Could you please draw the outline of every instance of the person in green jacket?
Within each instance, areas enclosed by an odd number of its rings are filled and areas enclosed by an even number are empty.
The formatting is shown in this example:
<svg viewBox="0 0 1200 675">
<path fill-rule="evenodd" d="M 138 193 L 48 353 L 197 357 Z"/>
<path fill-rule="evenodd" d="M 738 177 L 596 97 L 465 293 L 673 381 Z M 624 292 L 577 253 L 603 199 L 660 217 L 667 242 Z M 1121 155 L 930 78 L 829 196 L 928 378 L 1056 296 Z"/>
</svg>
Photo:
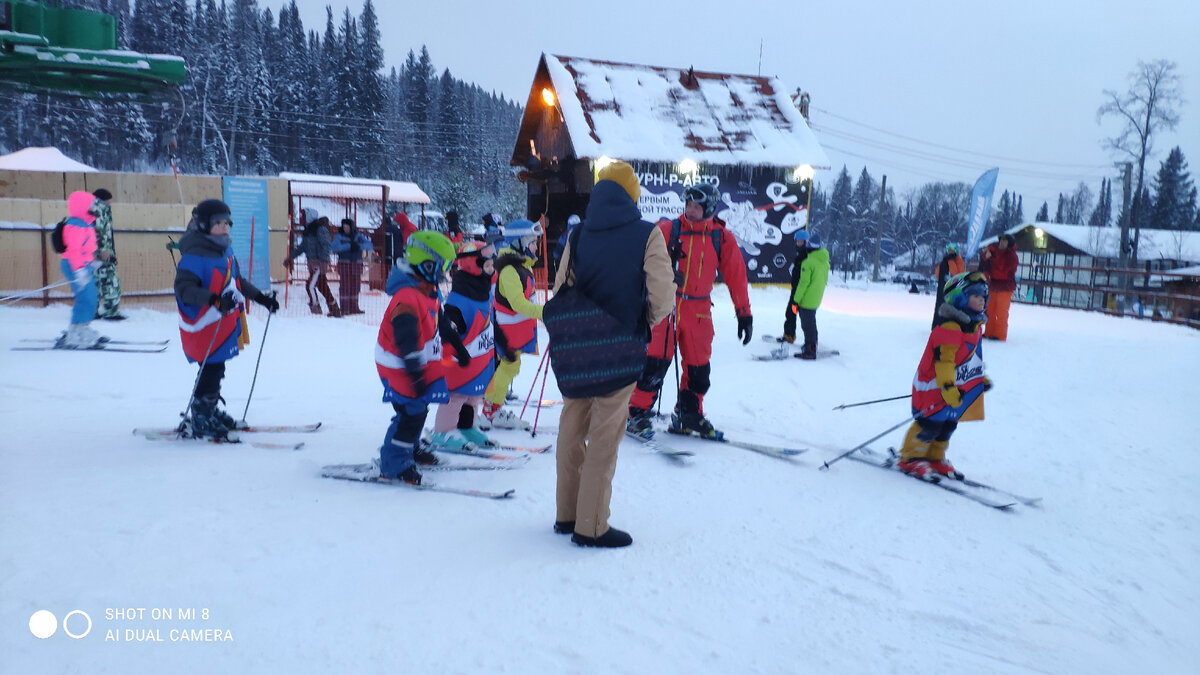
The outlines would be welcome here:
<svg viewBox="0 0 1200 675">
<path fill-rule="evenodd" d="M 801 265 L 799 278 L 796 284 L 793 297 L 804 338 L 803 348 L 797 358 L 814 361 L 817 357 L 818 332 L 816 322 L 816 311 L 821 302 L 828 278 L 830 266 L 828 251 L 824 248 L 819 233 L 810 233 L 807 243 L 808 253 Z"/>
</svg>

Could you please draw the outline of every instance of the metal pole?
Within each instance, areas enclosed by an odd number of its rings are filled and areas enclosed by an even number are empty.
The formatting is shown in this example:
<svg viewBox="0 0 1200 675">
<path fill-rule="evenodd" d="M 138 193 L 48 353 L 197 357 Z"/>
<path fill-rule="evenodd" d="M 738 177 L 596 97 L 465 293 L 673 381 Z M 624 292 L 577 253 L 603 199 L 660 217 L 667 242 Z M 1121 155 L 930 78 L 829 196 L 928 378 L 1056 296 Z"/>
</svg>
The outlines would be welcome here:
<svg viewBox="0 0 1200 675">
<path fill-rule="evenodd" d="M 258 354 L 252 382 L 241 421 L 241 426 L 247 426 L 246 417 L 255 386 L 264 345 L 273 312 L 268 311 L 268 313 Z M 274 292 L 271 296 L 274 297 Z"/>
<path fill-rule="evenodd" d="M 847 404 L 843 404 L 833 408 L 833 410 L 839 410 L 852 407 L 862 406 L 885 402 L 910 398 L 912 394 L 905 394 L 905 395 L 862 402 Z"/>
<path fill-rule="evenodd" d="M 883 175 L 882 178 L 880 200 L 879 200 L 877 233 L 872 280 L 877 283 L 880 280 L 879 275 L 881 248 L 881 243 L 885 213 L 886 175 Z"/>
<path fill-rule="evenodd" d="M 915 414 L 907 418 L 868 440 L 828 461 L 824 462 L 819 470 L 825 471 L 829 469 L 830 465 L 839 461 L 859 450 L 865 447 L 872 442 L 911 422 L 919 417 L 934 406 L 931 406 L 924 411 Z"/>
</svg>

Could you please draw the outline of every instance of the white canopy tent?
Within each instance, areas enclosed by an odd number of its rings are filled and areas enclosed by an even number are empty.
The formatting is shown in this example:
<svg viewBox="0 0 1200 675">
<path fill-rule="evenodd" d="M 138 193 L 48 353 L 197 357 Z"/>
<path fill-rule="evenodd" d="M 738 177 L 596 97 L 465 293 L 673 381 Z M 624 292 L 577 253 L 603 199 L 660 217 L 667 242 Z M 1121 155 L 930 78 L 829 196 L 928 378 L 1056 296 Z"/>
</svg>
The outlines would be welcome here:
<svg viewBox="0 0 1200 675">
<path fill-rule="evenodd" d="M 98 170 L 68 157 L 55 147 L 29 147 L 12 153 L 0 156 L 0 170 L 36 171 L 49 172 L 97 172 Z"/>
<path fill-rule="evenodd" d="M 414 183 L 379 179 L 369 179 L 287 172 L 281 172 L 278 176 L 289 181 L 292 193 L 315 197 L 379 200 L 382 188 L 386 188 L 387 192 L 386 200 L 406 203 L 427 204 L 431 202 L 430 197 Z"/>
</svg>

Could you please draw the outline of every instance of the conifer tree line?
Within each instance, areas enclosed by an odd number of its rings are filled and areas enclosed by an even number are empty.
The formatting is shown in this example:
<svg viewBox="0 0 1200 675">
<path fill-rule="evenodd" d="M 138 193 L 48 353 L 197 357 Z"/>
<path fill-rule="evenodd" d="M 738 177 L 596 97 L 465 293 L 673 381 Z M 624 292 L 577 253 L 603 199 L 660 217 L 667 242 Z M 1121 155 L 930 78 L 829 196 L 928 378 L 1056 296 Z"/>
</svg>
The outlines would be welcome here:
<svg viewBox="0 0 1200 675">
<path fill-rule="evenodd" d="M 498 211 L 510 217 L 525 216 L 524 186 L 515 180 L 509 162 L 523 111 L 520 104 L 453 77 L 448 69 L 438 73 L 428 49 L 410 50 L 401 68 L 384 69 L 383 32 L 372 0 L 365 0 L 357 17 L 348 10 L 336 17 L 328 6 L 322 31 L 303 27 L 295 0 L 281 6 L 277 15 L 254 0 L 137 0 L 131 9 L 130 0 L 76 0 L 62 5 L 105 12 L 117 17 L 119 46 L 140 52 L 184 56 L 189 76 L 178 97 L 159 103 L 112 102 L 62 95 L 0 93 L 0 146 L 10 151 L 28 146 L 51 145 L 96 168 L 124 171 L 170 170 L 172 154 L 181 173 L 273 176 L 283 171 L 415 181 L 434 199 L 434 207 L 460 210 L 465 222 L 478 221 L 484 211 Z"/>
<path fill-rule="evenodd" d="M 898 196 L 889 186 L 884 203 L 882 236 L 885 243 L 880 261 L 889 262 L 889 253 L 909 252 L 909 261 L 897 260 L 897 264 L 921 269 L 939 259 L 947 242 L 964 243 L 971 185 L 963 182 L 932 182 Z M 851 275 L 872 270 L 878 230 L 881 185 L 865 167 L 855 180 L 844 165 L 830 188 L 817 184 L 813 190 L 809 228 L 820 233 L 830 252 L 833 268 Z M 1162 163 L 1151 188 L 1143 189 L 1142 202 L 1151 205 L 1141 227 L 1155 229 L 1200 231 L 1200 206 L 1197 202 L 1197 190 L 1180 147 L 1174 147 Z M 1057 210 L 1051 216 L 1050 205 L 1044 202 L 1036 212 L 1033 221 L 1116 228 L 1120 214 L 1120 186 L 1114 207 L 1112 180 L 1103 179 L 1096 194 L 1084 181 L 1070 194 L 1059 194 Z M 1005 190 L 993 198 L 992 210 L 984 234 L 985 239 L 1027 222 L 1022 195 Z"/>
</svg>

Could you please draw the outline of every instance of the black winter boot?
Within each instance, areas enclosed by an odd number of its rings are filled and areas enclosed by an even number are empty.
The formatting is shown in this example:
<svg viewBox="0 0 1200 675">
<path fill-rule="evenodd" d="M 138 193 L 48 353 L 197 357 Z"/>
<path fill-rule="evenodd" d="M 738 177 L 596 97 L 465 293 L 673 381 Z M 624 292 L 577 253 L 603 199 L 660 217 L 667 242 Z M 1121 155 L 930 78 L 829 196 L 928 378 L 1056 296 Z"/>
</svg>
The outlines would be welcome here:
<svg viewBox="0 0 1200 675">
<path fill-rule="evenodd" d="M 690 391 L 684 390 L 679 393 L 679 398 L 668 428 L 669 433 L 684 435 L 696 434 L 702 438 L 709 440 L 719 440 L 723 439 L 723 433 L 715 429 L 699 410 L 700 401 L 698 395 Z"/>
<path fill-rule="evenodd" d="M 625 547 L 632 544 L 632 537 L 627 533 L 611 526 L 604 534 L 597 537 L 587 537 L 576 533 L 572 535 L 572 542 L 576 545 L 588 547 L 613 548 Z"/>
</svg>

